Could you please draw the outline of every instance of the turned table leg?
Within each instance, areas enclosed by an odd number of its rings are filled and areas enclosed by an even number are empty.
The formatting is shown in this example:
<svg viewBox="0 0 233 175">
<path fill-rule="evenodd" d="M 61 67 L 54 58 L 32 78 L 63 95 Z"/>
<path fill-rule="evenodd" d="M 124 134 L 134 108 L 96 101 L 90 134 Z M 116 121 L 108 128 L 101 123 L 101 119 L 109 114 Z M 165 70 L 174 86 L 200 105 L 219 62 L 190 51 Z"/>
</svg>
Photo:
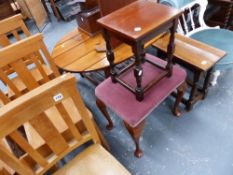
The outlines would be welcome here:
<svg viewBox="0 0 233 175">
<path fill-rule="evenodd" d="M 173 110 L 172 111 L 175 116 L 179 117 L 181 114 L 180 110 L 179 109 L 179 105 L 182 99 L 184 94 L 187 87 L 187 86 L 186 82 L 182 83 L 177 89 L 177 95 L 175 103 L 173 107 Z"/>
<path fill-rule="evenodd" d="M 144 128 L 145 120 L 141 121 L 143 122 L 139 122 L 141 123 L 135 127 L 131 127 L 129 124 L 124 121 L 124 124 L 129 133 L 133 139 L 135 143 L 136 148 L 134 154 L 137 158 L 138 158 L 142 157 L 143 153 L 141 149 L 139 144 L 140 140 L 140 137 Z"/>
<path fill-rule="evenodd" d="M 170 35 L 169 42 L 167 48 L 167 62 L 166 69 L 168 72 L 168 77 L 171 77 L 172 76 L 173 62 L 172 63 L 173 59 L 173 56 L 175 48 L 175 32 L 177 28 L 178 22 L 178 20 L 176 19 L 174 19 L 172 27 L 168 30 L 170 30 Z"/>
<path fill-rule="evenodd" d="M 104 116 L 107 120 L 108 121 L 108 125 L 105 127 L 109 130 L 112 130 L 113 126 L 113 123 L 110 116 L 109 116 L 106 106 L 102 101 L 97 98 L 96 100 L 96 104 Z"/>
<path fill-rule="evenodd" d="M 113 50 L 111 45 L 110 36 L 107 30 L 105 29 L 103 29 L 103 36 L 105 40 L 106 44 L 106 53 L 107 59 L 109 63 L 110 71 L 111 78 L 113 83 L 116 83 L 117 82 L 115 76 L 116 78 L 116 74 L 117 74 L 115 70 L 114 60 L 115 58 Z"/>
<path fill-rule="evenodd" d="M 200 80 L 201 73 L 200 71 L 196 71 L 195 73 L 194 71 L 193 83 L 190 95 L 186 108 L 188 111 L 192 110 L 193 106 L 193 102 L 195 98 L 195 96 L 197 93 L 199 78 Z"/>
<path fill-rule="evenodd" d="M 203 90 L 203 98 L 201 99 L 205 99 L 208 93 L 208 88 L 210 83 L 211 75 L 213 71 L 213 68 L 209 69 L 211 70 L 208 70 L 205 78 L 203 87 L 202 92 Z"/>
<path fill-rule="evenodd" d="M 104 69 L 104 73 L 105 79 L 109 77 L 111 75 L 110 71 L 111 72 L 110 68 L 108 67 Z"/>
<path fill-rule="evenodd" d="M 142 61 L 142 55 L 144 54 L 143 50 L 143 46 L 139 45 L 141 44 L 136 43 L 133 47 L 133 51 L 135 56 L 135 61 L 134 74 L 136 81 L 137 85 L 135 89 L 135 92 L 136 98 L 138 101 L 142 101 L 144 98 L 144 91 L 142 87 L 142 82 L 143 70 L 141 65 Z"/>
</svg>

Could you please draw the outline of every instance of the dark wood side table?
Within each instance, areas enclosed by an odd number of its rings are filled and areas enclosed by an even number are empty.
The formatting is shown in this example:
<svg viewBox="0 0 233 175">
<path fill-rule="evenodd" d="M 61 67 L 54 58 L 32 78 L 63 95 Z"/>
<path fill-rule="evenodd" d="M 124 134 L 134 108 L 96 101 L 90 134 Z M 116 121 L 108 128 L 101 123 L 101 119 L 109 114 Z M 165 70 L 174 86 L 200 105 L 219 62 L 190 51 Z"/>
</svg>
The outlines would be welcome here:
<svg viewBox="0 0 233 175">
<path fill-rule="evenodd" d="M 136 0 L 110 0 L 112 1 L 108 0 L 98 0 L 98 2 L 100 10 L 101 16 L 105 16 L 119 9 L 128 5 L 133 2 L 138 1 Z M 114 46 L 114 48 L 119 45 L 121 44 L 121 42 L 115 38 L 113 37 L 111 37 L 111 43 L 113 48 Z"/>
<path fill-rule="evenodd" d="M 174 54 L 174 62 L 180 64 L 189 70 L 193 73 L 193 79 L 188 82 L 191 87 L 191 91 L 188 99 L 183 99 L 182 101 L 186 106 L 186 110 L 191 110 L 196 102 L 201 99 L 205 98 L 208 92 L 209 82 L 211 73 L 214 66 L 226 53 L 223 51 L 203 43 L 176 33 L 175 42 L 176 48 Z M 167 50 L 166 46 L 169 41 L 169 35 L 165 34 L 154 43 L 152 45 L 157 48 L 165 52 Z M 203 84 L 202 83 L 200 87 L 200 78 L 202 73 L 206 74 Z"/>
<path fill-rule="evenodd" d="M 181 13 L 181 11 L 164 5 L 149 1 L 145 0 L 139 0 L 110 14 L 99 19 L 98 22 L 102 25 L 103 29 L 103 33 L 106 43 L 107 53 L 107 57 L 110 64 L 112 82 L 116 83 L 117 82 L 119 83 L 135 94 L 138 101 L 142 101 L 144 97 L 144 93 L 166 76 L 170 77 L 172 73 L 172 60 L 174 49 L 174 34 L 176 30 L 177 26 L 177 20 Z M 146 59 L 144 52 L 144 47 L 145 43 L 151 40 L 158 35 L 163 32 L 169 30 L 171 34 L 170 37 L 167 52 L 168 61 L 166 66 L 162 66 L 152 62 Z M 120 72 L 116 72 L 114 68 L 114 53 L 111 44 L 110 39 L 111 41 L 110 35 L 115 37 L 125 43 L 131 46 L 134 54 L 135 62 L 134 64 L 127 67 Z M 142 88 L 142 82 L 143 70 L 141 64 L 145 61 L 149 62 L 163 70 L 160 75 L 156 77 L 149 83 Z M 118 76 L 123 73 L 129 68 L 133 66 L 135 64 L 134 71 L 134 75 L 136 79 L 136 87 L 132 87 Z"/>
</svg>

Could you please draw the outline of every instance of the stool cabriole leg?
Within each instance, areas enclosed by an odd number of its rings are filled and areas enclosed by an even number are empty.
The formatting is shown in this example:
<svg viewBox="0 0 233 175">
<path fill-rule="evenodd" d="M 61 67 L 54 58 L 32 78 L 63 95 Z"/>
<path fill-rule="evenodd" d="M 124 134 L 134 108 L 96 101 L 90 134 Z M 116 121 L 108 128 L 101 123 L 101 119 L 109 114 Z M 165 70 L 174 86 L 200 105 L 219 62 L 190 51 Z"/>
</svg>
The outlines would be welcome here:
<svg viewBox="0 0 233 175">
<path fill-rule="evenodd" d="M 96 104 L 104 116 L 107 120 L 108 122 L 108 126 L 107 124 L 106 129 L 111 130 L 112 130 L 113 126 L 113 123 L 110 116 L 109 117 L 109 112 L 108 114 L 106 106 L 101 100 L 100 101 L 97 97 Z"/>
<path fill-rule="evenodd" d="M 124 124 L 129 133 L 133 139 L 135 143 L 136 148 L 134 154 L 137 158 L 138 158 L 142 157 L 143 153 L 140 147 L 139 141 L 140 143 L 140 137 L 144 128 L 145 120 L 144 120 L 141 122 L 135 127 L 131 127 L 129 124 L 124 121 Z"/>
<path fill-rule="evenodd" d="M 179 109 L 179 105 L 182 99 L 184 94 L 187 87 L 187 86 L 186 82 L 182 83 L 177 89 L 177 95 L 175 103 L 173 107 L 173 110 L 172 111 L 175 116 L 179 117 L 181 114 L 180 110 Z"/>
</svg>

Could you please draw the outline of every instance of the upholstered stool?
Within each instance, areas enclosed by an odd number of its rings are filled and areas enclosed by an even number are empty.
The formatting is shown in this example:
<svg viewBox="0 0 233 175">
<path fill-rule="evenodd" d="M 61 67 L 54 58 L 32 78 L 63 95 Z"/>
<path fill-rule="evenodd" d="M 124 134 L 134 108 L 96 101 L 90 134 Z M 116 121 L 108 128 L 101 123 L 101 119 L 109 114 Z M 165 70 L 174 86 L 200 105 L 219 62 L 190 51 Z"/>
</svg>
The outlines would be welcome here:
<svg viewBox="0 0 233 175">
<path fill-rule="evenodd" d="M 167 97 L 174 91 L 177 89 L 177 98 L 174 107 L 172 111 L 177 116 L 181 115 L 178 109 L 179 103 L 181 100 L 186 87 L 185 78 L 186 80 L 186 72 L 179 66 L 175 65 L 173 68 L 173 73 L 171 77 L 162 79 L 159 83 L 152 87 L 145 95 L 144 101 L 140 102 L 135 99 L 135 95 L 121 85 L 117 83 L 113 84 L 110 77 L 103 82 L 96 88 L 95 92 L 97 99 L 97 105 L 104 115 L 108 121 L 107 129 L 112 130 L 113 124 L 109 115 L 106 109 L 106 106 L 110 108 L 123 120 L 126 127 L 133 139 L 136 145 L 135 156 L 140 157 L 142 156 L 142 152 L 139 145 L 139 139 L 141 135 L 144 125 L 145 118 Z M 161 69 L 157 68 L 146 61 L 142 66 L 143 70 L 142 87 L 143 86 L 149 83 L 155 76 L 160 74 Z M 126 81 L 132 85 L 136 85 L 133 69 L 124 73 L 121 78 Z M 166 65 L 166 62 L 160 59 L 148 54 L 146 54 L 147 59 L 151 61 L 156 62 L 162 65 Z"/>
</svg>

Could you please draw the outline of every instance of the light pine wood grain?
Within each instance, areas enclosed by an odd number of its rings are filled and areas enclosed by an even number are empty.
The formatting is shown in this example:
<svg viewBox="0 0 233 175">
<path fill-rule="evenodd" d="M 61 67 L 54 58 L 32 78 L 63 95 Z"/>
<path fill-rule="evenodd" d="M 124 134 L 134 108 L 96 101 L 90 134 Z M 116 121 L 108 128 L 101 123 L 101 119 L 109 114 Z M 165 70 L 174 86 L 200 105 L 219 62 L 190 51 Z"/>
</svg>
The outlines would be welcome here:
<svg viewBox="0 0 233 175">
<path fill-rule="evenodd" d="M 70 74 L 66 74 L 57 78 L 56 78 L 18 98 L 10 103 L 0 108 L 0 120 L 1 124 L 0 129 L 0 139 L 9 136 L 25 150 L 31 158 L 23 155 L 23 159 L 15 157 L 11 152 L 4 147 L 0 147 L 1 160 L 6 163 L 17 172 L 23 174 L 44 174 L 49 169 L 58 161 L 71 151 L 92 139 L 94 144 L 100 144 L 100 139 L 93 120 L 89 117 L 89 113 L 83 102 L 79 93 L 76 88 L 76 80 L 74 76 Z M 34 149 L 32 145 L 23 137 L 18 133 L 17 128 L 25 124 L 26 123 L 30 123 L 39 136 L 44 139 L 44 144 L 49 146 L 51 150 L 49 152 L 41 154 L 38 149 Z M 59 131 L 53 122 L 48 118 L 51 113 L 45 112 L 51 108 L 56 108 L 58 113 L 61 115 L 64 122 L 72 134 L 71 138 L 67 139 Z M 74 107 L 78 112 L 87 130 L 84 132 L 80 132 L 79 128 L 75 126 L 69 110 L 74 111 Z M 125 169 L 112 157 L 108 153 L 104 153 L 112 159 L 111 163 L 116 163 L 117 165 L 112 164 L 113 167 L 117 166 L 121 173 L 122 169 L 127 174 Z M 55 101 L 54 98 L 56 94 L 61 94 L 62 96 L 59 100 Z M 67 99 L 73 100 L 72 105 L 67 108 Z M 110 170 L 113 168 L 109 166 Z M 91 162 L 95 164 L 97 162 Z"/>
</svg>

